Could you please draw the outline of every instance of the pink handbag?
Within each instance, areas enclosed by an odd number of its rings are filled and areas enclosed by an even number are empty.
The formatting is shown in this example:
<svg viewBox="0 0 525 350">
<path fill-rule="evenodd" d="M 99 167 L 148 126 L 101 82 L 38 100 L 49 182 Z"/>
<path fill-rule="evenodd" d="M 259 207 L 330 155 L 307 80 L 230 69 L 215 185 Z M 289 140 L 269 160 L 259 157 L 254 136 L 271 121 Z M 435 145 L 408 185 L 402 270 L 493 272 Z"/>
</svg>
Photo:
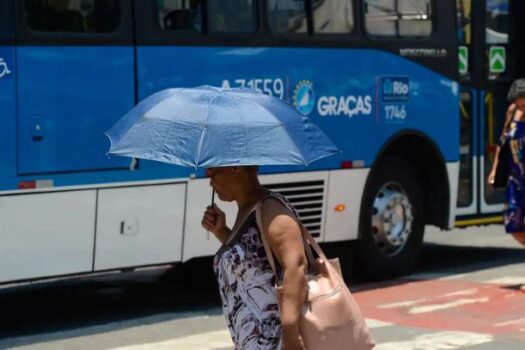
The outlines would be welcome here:
<svg viewBox="0 0 525 350">
<path fill-rule="evenodd" d="M 304 241 L 305 249 L 311 273 L 307 274 L 308 284 L 308 291 L 303 314 L 300 321 L 300 332 L 307 350 L 371 350 L 375 345 L 362 314 L 350 291 L 343 280 L 340 268 L 339 259 L 328 259 L 315 240 L 299 221 Z M 263 203 L 259 203 L 256 208 L 256 219 L 267 256 L 271 267 L 277 279 L 274 256 L 265 237 L 262 227 L 261 215 Z M 276 285 L 279 304 L 281 300 L 280 292 L 283 287 Z M 315 260 L 312 252 L 312 248 L 320 258 Z M 272 198 L 280 199 L 289 209 L 289 205 L 276 196 Z"/>
</svg>

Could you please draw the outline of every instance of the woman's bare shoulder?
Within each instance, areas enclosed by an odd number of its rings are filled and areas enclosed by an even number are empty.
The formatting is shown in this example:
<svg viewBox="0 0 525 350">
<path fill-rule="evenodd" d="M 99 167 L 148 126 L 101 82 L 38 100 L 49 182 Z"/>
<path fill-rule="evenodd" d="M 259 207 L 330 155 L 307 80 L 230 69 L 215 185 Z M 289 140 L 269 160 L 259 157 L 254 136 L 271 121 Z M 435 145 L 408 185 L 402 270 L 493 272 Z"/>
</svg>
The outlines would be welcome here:
<svg viewBox="0 0 525 350">
<path fill-rule="evenodd" d="M 292 211 L 283 202 L 283 201 L 273 196 L 270 196 L 264 200 L 263 203 L 261 216 L 262 216 L 263 223 L 269 224 L 277 218 L 281 220 L 288 221 L 292 220 L 297 223 L 297 219 Z"/>
<path fill-rule="evenodd" d="M 272 195 L 273 196 L 269 196 L 263 200 L 262 210 L 263 216 L 269 214 L 269 213 L 280 214 L 286 214 L 293 215 L 293 214 L 290 210 L 283 202 L 283 201 L 276 197 Z"/>
</svg>

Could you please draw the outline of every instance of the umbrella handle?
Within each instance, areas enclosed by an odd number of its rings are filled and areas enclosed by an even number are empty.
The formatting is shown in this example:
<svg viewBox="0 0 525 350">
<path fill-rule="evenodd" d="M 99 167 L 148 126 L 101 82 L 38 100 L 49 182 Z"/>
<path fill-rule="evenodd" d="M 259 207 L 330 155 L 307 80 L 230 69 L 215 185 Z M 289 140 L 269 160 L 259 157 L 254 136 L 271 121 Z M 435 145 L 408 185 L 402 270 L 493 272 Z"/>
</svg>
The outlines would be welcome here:
<svg viewBox="0 0 525 350">
<path fill-rule="evenodd" d="M 213 188 L 212 190 L 212 194 L 211 205 L 213 208 L 215 195 L 215 191 Z M 210 238 L 209 231 L 206 231 L 207 239 L 208 242 L 209 240 L 209 236 Z"/>
</svg>

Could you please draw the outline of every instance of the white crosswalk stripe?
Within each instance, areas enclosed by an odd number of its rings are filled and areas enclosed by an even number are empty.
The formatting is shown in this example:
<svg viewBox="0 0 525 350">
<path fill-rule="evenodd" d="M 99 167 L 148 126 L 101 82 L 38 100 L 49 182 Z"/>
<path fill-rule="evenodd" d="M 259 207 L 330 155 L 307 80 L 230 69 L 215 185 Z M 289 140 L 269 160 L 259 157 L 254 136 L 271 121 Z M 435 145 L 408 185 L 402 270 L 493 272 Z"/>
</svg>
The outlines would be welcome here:
<svg viewBox="0 0 525 350">
<path fill-rule="evenodd" d="M 466 332 L 438 332 L 418 336 L 411 340 L 398 341 L 394 342 L 387 342 L 379 344 L 375 347 L 375 350 L 448 350 L 463 349 L 466 347 L 478 345 L 490 342 L 494 339 L 490 334 L 482 334 Z"/>
<path fill-rule="evenodd" d="M 409 309 L 408 313 L 413 314 L 425 313 L 457 307 L 461 305 L 465 305 L 477 303 L 484 303 L 489 301 L 489 297 L 484 297 L 480 298 L 469 299 L 467 298 L 463 299 L 459 299 L 451 302 L 438 304 L 434 304 L 421 306 L 417 306 Z"/>
<path fill-rule="evenodd" d="M 221 349 L 229 347 L 232 347 L 232 342 L 228 330 L 221 330 L 210 332 L 197 334 L 178 338 L 170 340 L 152 343 L 135 345 L 114 348 L 110 350 L 170 350 L 174 349 L 181 350 L 210 350 Z"/>
<path fill-rule="evenodd" d="M 376 346 L 375 350 L 446 350 L 465 349 L 466 347 L 478 345 L 491 342 L 493 339 L 492 335 L 467 332 L 451 332 L 438 332 L 416 336 L 415 338 L 407 340 L 381 343 Z M 221 330 L 182 337 L 176 339 L 152 343 L 135 345 L 113 348 L 110 350 L 166 350 L 170 349 L 185 350 L 213 350 L 224 349 L 232 346 L 229 334 L 227 330 Z M 384 322 L 377 320 L 367 319 L 367 324 L 371 329 L 375 329 L 383 327 L 393 326 L 392 323 Z"/>
<path fill-rule="evenodd" d="M 510 325 L 518 324 L 522 325 L 521 324 L 525 325 L 525 318 L 523 318 L 519 319 L 502 322 L 495 324 L 496 327 L 502 327 Z"/>
<path fill-rule="evenodd" d="M 489 284 L 493 284 L 505 286 L 514 285 L 525 285 L 525 277 L 523 276 L 506 276 L 494 279 L 493 279 L 486 281 L 484 281 L 484 283 Z"/>
<path fill-rule="evenodd" d="M 210 332 L 197 334 L 164 341 L 144 344 L 140 344 L 113 348 L 110 350 L 166 350 L 171 349 L 190 350 L 208 350 L 221 349 L 232 346 L 230 335 L 227 330 L 221 330 Z M 393 326 L 393 324 L 388 322 L 372 319 L 366 319 L 367 326 L 371 329 L 375 329 L 384 327 Z"/>
<path fill-rule="evenodd" d="M 395 324 L 388 322 L 372 319 L 366 319 L 366 323 L 369 329 L 373 329 L 385 327 L 392 326 Z"/>
<path fill-rule="evenodd" d="M 398 308 L 411 306 L 423 303 L 427 300 L 423 298 L 420 299 L 412 300 L 398 302 L 392 303 L 384 304 L 377 306 L 377 308 L 382 309 Z"/>
</svg>

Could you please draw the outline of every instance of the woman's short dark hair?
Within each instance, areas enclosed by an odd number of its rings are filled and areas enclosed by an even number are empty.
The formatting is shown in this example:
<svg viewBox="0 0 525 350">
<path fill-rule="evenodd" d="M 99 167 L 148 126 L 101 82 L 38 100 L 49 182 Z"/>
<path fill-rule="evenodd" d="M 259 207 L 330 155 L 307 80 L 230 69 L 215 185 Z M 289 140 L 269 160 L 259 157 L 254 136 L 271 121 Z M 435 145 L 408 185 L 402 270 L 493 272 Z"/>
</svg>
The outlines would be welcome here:
<svg viewBox="0 0 525 350">
<path fill-rule="evenodd" d="M 521 78 L 516 80 L 512 83 L 507 96 L 507 100 L 511 103 L 515 101 L 516 99 L 521 98 L 525 98 L 525 78 Z"/>
</svg>

